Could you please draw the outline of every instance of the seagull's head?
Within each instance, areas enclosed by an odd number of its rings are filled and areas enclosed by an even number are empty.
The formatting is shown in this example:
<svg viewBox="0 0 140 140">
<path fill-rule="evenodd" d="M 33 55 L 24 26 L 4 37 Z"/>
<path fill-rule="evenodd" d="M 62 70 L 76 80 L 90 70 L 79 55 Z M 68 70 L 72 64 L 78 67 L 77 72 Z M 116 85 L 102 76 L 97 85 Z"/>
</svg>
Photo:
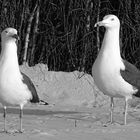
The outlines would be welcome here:
<svg viewBox="0 0 140 140">
<path fill-rule="evenodd" d="M 2 31 L 1 35 L 2 41 L 14 41 L 16 43 L 17 40 L 19 40 L 18 33 L 17 35 L 17 30 L 13 28 L 6 28 L 6 29 Z"/>
<path fill-rule="evenodd" d="M 95 27 L 100 26 L 104 26 L 106 28 L 115 28 L 120 27 L 120 22 L 117 16 L 113 15 L 106 15 L 103 19 L 103 20 L 96 23 L 95 26 Z"/>
</svg>

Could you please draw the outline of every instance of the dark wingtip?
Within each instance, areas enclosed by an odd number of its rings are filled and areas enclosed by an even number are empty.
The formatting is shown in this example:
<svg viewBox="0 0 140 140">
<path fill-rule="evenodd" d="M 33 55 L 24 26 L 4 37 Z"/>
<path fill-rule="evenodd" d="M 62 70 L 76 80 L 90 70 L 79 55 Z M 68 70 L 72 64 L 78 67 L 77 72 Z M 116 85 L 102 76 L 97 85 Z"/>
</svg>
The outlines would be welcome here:
<svg viewBox="0 0 140 140">
<path fill-rule="evenodd" d="M 136 93 L 132 95 L 138 98 L 140 98 L 140 88 L 137 93 Z"/>
<path fill-rule="evenodd" d="M 47 101 L 39 100 L 39 103 L 42 105 L 49 105 L 49 103 L 45 102 Z"/>
</svg>

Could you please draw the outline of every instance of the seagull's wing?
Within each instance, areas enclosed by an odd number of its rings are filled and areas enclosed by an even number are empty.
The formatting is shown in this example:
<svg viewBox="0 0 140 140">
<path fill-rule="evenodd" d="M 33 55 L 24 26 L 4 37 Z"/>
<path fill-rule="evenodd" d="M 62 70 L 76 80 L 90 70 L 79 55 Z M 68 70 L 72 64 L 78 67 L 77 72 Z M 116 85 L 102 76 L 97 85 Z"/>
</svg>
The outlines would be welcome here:
<svg viewBox="0 0 140 140">
<path fill-rule="evenodd" d="M 140 96 L 140 71 L 132 64 L 125 60 L 122 60 L 125 67 L 125 68 L 123 71 L 121 68 L 120 73 L 124 80 L 131 84 L 132 85 L 136 88 L 139 89 L 139 90 L 136 96 Z"/>
<path fill-rule="evenodd" d="M 28 76 L 21 72 L 23 78 L 22 82 L 23 80 L 23 83 L 27 85 L 29 90 L 30 90 L 30 91 L 32 95 L 32 99 L 30 101 L 34 103 L 35 103 L 39 102 L 39 98 L 36 90 L 34 85 L 31 80 Z"/>
</svg>

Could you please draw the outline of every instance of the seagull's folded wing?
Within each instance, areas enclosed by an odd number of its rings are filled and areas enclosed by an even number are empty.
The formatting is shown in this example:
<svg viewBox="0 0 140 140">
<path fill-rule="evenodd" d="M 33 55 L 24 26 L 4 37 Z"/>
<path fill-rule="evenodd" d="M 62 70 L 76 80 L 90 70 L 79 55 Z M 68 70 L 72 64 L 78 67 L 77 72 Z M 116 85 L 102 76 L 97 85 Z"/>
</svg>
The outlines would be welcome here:
<svg viewBox="0 0 140 140">
<path fill-rule="evenodd" d="M 120 70 L 121 75 L 125 81 L 126 81 L 130 84 L 134 86 L 135 88 L 139 89 L 139 90 L 136 95 L 136 96 L 140 96 L 140 71 L 132 64 L 125 60 L 123 60 L 123 62 L 125 66 L 125 70 Z"/>
<path fill-rule="evenodd" d="M 28 76 L 21 72 L 21 73 L 23 77 L 23 83 L 25 83 L 30 91 L 32 95 L 32 97 L 31 102 L 36 103 L 34 102 L 39 102 L 39 98 L 36 90 L 34 85 Z"/>
</svg>

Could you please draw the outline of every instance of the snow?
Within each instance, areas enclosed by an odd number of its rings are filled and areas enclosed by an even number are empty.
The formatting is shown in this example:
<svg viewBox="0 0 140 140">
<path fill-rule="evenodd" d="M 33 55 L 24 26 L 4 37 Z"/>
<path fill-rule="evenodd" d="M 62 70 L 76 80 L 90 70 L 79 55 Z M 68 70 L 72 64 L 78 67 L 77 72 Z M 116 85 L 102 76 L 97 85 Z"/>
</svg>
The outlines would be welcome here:
<svg viewBox="0 0 140 140">
<path fill-rule="evenodd" d="M 21 71 L 25 72 L 32 80 L 36 87 L 39 95 L 41 99 L 43 99 L 51 104 L 55 104 L 54 106 L 32 105 L 29 104 L 24 107 L 23 126 L 24 132 L 23 134 L 13 133 L 14 129 L 19 128 L 18 124 L 19 118 L 19 108 L 7 108 L 7 128 L 11 133 L 2 133 L 3 125 L 3 115 L 4 114 L 0 113 L 0 134 L 3 140 L 41 140 L 91 140 L 127 140 L 139 140 L 140 134 L 139 132 L 140 128 L 140 123 L 139 119 L 140 113 L 140 109 L 129 108 L 128 115 L 128 123 L 126 126 L 122 125 L 123 123 L 124 110 L 123 106 L 124 104 L 123 99 L 115 99 L 115 104 L 114 117 L 116 124 L 107 126 L 103 125 L 109 120 L 109 98 L 99 91 L 94 84 L 94 82 L 91 75 L 86 74 L 76 71 L 68 73 L 69 72 L 58 72 L 48 71 L 47 65 L 39 64 L 33 67 L 22 66 L 20 67 Z M 140 101 L 137 99 L 130 102 L 135 108 Z M 0 112 L 3 112 L 2 108 L 0 108 Z M 76 127 L 74 126 L 76 122 Z"/>
<path fill-rule="evenodd" d="M 97 98 L 99 99 L 98 105 L 100 105 L 102 101 L 101 100 L 104 100 L 105 96 L 101 95 L 102 93 L 98 90 L 94 83 L 93 77 L 91 75 L 83 73 L 83 72 L 76 71 L 70 72 L 60 72 L 62 71 L 56 72 L 52 71 L 48 71 L 47 65 L 41 64 L 37 64 L 37 65 L 33 67 L 21 66 L 21 71 L 28 75 L 32 80 L 36 87 L 40 98 L 52 104 L 61 105 L 74 105 L 81 106 L 81 105 L 85 106 L 90 107 L 94 106 Z"/>
</svg>

